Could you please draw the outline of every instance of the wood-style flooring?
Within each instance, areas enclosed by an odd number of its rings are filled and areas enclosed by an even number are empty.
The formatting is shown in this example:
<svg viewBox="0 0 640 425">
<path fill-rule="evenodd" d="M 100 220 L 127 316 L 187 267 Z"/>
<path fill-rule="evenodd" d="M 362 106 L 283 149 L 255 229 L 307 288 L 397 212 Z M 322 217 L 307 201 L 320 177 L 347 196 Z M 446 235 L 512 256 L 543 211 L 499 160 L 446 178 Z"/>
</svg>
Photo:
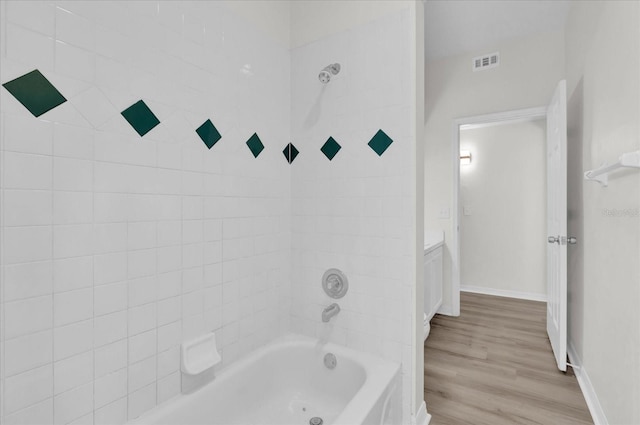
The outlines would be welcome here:
<svg viewBox="0 0 640 425">
<path fill-rule="evenodd" d="M 594 424 L 571 367 L 566 374 L 558 370 L 546 333 L 546 303 L 467 293 L 461 295 L 461 315 L 457 317 L 436 315 L 431 322 L 431 332 L 425 344 L 425 397 L 428 412 L 432 415 L 431 425 L 472 424 L 476 425 L 527 424 L 559 425 L 564 424 Z"/>
</svg>

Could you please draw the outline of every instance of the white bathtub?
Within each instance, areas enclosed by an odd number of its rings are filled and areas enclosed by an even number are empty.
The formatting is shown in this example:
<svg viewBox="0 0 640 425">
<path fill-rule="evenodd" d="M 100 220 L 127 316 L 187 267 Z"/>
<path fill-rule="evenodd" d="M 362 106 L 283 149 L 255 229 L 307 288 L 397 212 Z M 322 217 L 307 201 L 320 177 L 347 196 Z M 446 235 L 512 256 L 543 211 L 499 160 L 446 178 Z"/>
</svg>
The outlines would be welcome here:
<svg viewBox="0 0 640 425">
<path fill-rule="evenodd" d="M 308 424 L 312 417 L 321 417 L 325 425 L 388 424 L 399 424 L 401 420 L 400 370 L 399 365 L 331 343 L 322 345 L 316 340 L 298 335 L 286 335 L 233 364 L 219 373 L 212 382 L 193 393 L 182 395 L 144 414 L 131 424 L 194 425 L 198 424 L 219 425 L 263 425 Z M 332 371 L 324 366 L 324 355 L 330 352 L 337 357 L 337 366 Z"/>
</svg>

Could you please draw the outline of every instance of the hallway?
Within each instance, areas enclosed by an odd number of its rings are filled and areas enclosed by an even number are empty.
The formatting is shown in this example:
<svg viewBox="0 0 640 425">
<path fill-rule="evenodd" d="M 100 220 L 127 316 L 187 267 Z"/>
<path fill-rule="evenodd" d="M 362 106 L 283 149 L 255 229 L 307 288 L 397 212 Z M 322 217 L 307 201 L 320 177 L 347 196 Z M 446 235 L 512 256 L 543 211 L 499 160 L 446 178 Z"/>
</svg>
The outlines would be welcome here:
<svg viewBox="0 0 640 425">
<path fill-rule="evenodd" d="M 546 315 L 546 303 L 461 292 L 461 317 L 436 315 L 431 323 L 431 332 L 425 344 L 425 398 L 433 425 L 479 424 L 593 424 L 591 417 L 571 367 L 565 375 L 557 369 L 545 329 Z"/>
</svg>

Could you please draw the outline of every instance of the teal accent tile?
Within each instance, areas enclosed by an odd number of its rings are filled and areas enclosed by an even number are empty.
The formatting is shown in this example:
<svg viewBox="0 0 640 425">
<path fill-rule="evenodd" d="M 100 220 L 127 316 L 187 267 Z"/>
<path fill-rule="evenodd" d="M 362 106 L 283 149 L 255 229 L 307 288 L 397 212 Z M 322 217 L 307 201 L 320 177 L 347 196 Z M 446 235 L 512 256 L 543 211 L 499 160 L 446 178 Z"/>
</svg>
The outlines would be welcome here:
<svg viewBox="0 0 640 425">
<path fill-rule="evenodd" d="M 326 157 L 330 160 L 332 160 L 341 148 L 341 146 L 337 143 L 333 137 L 329 137 L 329 138 L 324 144 L 321 148 L 321 150 Z"/>
<path fill-rule="evenodd" d="M 40 71 L 36 69 L 15 79 L 5 83 L 3 85 L 8 91 L 36 117 L 41 115 L 65 102 L 67 100 L 46 78 Z"/>
<path fill-rule="evenodd" d="M 158 119 L 148 107 L 143 100 L 140 100 L 121 112 L 121 114 L 129 123 L 140 136 L 143 136 L 160 123 Z"/>
<path fill-rule="evenodd" d="M 257 134 L 258 133 L 254 133 L 249 139 L 246 143 L 249 148 L 254 156 L 256 158 L 257 158 L 264 148 L 264 146 Z"/>
<path fill-rule="evenodd" d="M 220 140 L 221 136 L 220 134 L 209 118 L 208 120 L 203 123 L 196 131 L 199 136 L 208 148 L 211 149 L 216 142 Z"/>
<path fill-rule="evenodd" d="M 285 148 L 283 151 L 283 153 L 290 165 L 296 157 L 299 153 L 299 151 L 297 150 L 293 144 L 289 143 Z"/>
<path fill-rule="evenodd" d="M 374 152 L 376 152 L 380 157 L 384 153 L 389 146 L 393 143 L 393 140 L 385 133 L 380 129 L 373 137 L 368 144 Z"/>
</svg>

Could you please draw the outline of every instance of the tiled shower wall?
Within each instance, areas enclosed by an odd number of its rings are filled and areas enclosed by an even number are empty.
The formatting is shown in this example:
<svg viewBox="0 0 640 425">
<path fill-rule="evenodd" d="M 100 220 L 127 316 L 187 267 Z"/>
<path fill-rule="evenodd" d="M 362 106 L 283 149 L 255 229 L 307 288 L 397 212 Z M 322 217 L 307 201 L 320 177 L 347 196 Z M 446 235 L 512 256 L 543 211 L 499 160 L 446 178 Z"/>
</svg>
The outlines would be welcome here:
<svg viewBox="0 0 640 425">
<path fill-rule="evenodd" d="M 289 322 L 290 246 L 290 167 L 280 151 L 289 143 L 290 83 L 288 46 L 279 46 L 215 2 L 86 2 L 74 1 L 46 2 L 2 1 L 1 8 L 1 80 L 2 84 L 38 68 L 69 101 L 36 118 L 1 87 L 2 277 L 1 379 L 3 423 L 122 423 L 180 392 L 179 342 L 207 331 L 216 332 L 225 365 L 277 335 Z M 142 98 L 161 123 L 141 138 L 119 113 Z M 194 131 L 209 118 L 223 137 L 209 151 Z M 255 131 L 266 147 L 256 159 L 245 143 Z"/>
<path fill-rule="evenodd" d="M 412 191 L 414 186 L 411 161 L 416 146 L 412 142 L 411 117 L 415 112 L 412 93 L 413 75 L 410 68 L 411 48 L 409 10 L 402 11 L 292 50 L 292 138 L 301 153 L 292 165 L 292 330 L 369 352 L 403 364 L 404 423 L 409 423 L 411 386 L 412 296 L 412 218 L 415 214 Z M 340 300 L 331 299 L 322 290 L 321 279 L 327 268 L 339 268 L 349 277 L 349 292 Z M 326 85 L 321 85 L 313 78 L 323 67 L 334 62 L 341 63 L 341 71 Z M 380 129 L 394 141 L 380 156 L 367 144 Z M 343 310 L 328 323 L 321 322 L 321 310 L 336 301 Z M 319 151 L 330 136 L 342 147 L 331 160 Z"/>
</svg>

